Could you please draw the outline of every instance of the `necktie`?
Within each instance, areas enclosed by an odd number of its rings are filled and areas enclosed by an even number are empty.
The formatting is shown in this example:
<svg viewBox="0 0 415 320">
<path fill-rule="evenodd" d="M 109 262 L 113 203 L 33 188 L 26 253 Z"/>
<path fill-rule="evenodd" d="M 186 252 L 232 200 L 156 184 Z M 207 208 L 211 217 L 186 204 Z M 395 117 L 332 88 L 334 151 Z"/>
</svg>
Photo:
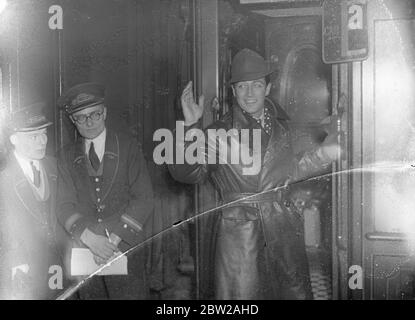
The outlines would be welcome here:
<svg viewBox="0 0 415 320">
<path fill-rule="evenodd" d="M 92 166 L 95 171 L 97 171 L 98 170 L 100 165 L 100 161 L 95 151 L 94 147 L 94 143 L 92 142 L 91 141 L 89 152 L 89 159 Z"/>
<path fill-rule="evenodd" d="M 33 181 L 34 185 L 38 188 L 40 187 L 40 172 L 34 165 L 33 161 L 30 162 L 30 163 L 33 173 L 34 180 Z"/>
</svg>

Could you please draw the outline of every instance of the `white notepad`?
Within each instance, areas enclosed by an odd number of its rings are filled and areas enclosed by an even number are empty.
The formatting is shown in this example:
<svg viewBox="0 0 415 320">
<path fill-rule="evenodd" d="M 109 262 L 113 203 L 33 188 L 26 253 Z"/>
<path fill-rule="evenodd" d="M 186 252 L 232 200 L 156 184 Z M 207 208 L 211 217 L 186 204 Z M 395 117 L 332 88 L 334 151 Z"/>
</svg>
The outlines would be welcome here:
<svg viewBox="0 0 415 320">
<path fill-rule="evenodd" d="M 95 263 L 92 252 L 88 249 L 84 248 L 72 248 L 71 257 L 71 276 L 82 276 L 89 275 L 96 271 L 100 266 Z M 128 261 L 126 256 L 124 255 L 111 263 L 111 264 L 107 266 L 101 271 L 97 275 L 128 275 Z"/>
</svg>

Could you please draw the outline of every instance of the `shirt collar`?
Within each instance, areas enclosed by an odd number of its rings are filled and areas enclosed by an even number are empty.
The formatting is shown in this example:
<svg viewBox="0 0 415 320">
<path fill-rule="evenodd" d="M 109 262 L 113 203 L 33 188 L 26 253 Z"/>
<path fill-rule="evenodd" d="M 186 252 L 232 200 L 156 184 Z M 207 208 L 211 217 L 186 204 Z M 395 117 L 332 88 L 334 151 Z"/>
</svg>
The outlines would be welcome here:
<svg viewBox="0 0 415 320">
<path fill-rule="evenodd" d="M 30 167 L 31 161 L 36 168 L 36 169 L 40 170 L 40 167 L 39 160 L 33 160 L 25 158 L 20 155 L 15 151 L 14 150 L 14 154 L 16 158 L 21 166 L 26 166 Z"/>
<path fill-rule="evenodd" d="M 98 136 L 93 139 L 85 139 L 85 142 L 88 147 L 92 141 L 95 145 L 102 145 L 103 142 L 105 142 L 106 136 L 106 128 L 104 128 L 104 129 Z"/>
<path fill-rule="evenodd" d="M 33 180 L 33 172 L 31 166 L 31 162 L 32 162 L 36 169 L 39 170 L 40 170 L 40 164 L 38 160 L 33 160 L 25 158 L 20 155 L 15 151 L 14 150 L 14 155 L 23 171 L 25 175 L 29 177 Z"/>
<path fill-rule="evenodd" d="M 268 108 L 265 106 L 263 107 L 262 113 L 260 117 L 254 117 L 246 111 L 240 107 L 243 113 L 247 116 L 255 120 L 257 123 L 262 124 L 264 123 L 265 116 L 268 112 Z"/>
<path fill-rule="evenodd" d="M 251 116 L 255 119 L 255 120 L 263 122 L 264 117 L 265 113 L 265 111 L 266 107 L 265 106 L 262 110 L 262 112 L 260 116 L 258 117 Z"/>
<path fill-rule="evenodd" d="M 85 139 L 85 154 L 88 154 L 90 148 L 91 142 L 93 142 L 95 151 L 100 161 L 102 161 L 105 152 L 106 134 L 106 128 L 104 128 L 103 132 L 95 138 L 93 139 Z"/>
</svg>

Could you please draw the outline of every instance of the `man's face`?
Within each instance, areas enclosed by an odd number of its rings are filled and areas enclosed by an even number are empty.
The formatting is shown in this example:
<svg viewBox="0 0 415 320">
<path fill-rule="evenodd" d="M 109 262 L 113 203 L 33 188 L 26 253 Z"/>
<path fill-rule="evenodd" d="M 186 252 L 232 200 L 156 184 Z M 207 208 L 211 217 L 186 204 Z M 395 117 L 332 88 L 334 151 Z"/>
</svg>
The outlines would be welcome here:
<svg viewBox="0 0 415 320">
<path fill-rule="evenodd" d="M 20 156 L 30 160 L 42 160 L 45 156 L 47 141 L 47 128 L 37 130 L 26 132 L 17 132 L 11 135 L 10 138 L 11 143 L 14 145 L 15 150 Z"/>
<path fill-rule="evenodd" d="M 265 97 L 269 94 L 271 86 L 270 82 L 267 86 L 265 78 L 263 78 L 256 80 L 239 82 L 235 83 L 232 87 L 233 93 L 236 98 L 238 103 L 242 109 L 249 113 L 252 117 L 257 117 L 261 116 L 264 108 L 264 103 Z"/>
<path fill-rule="evenodd" d="M 105 128 L 106 113 L 106 109 L 103 104 L 87 108 L 74 113 L 70 117 L 73 122 L 76 126 L 81 136 L 87 139 L 93 139 L 102 133 Z"/>
</svg>

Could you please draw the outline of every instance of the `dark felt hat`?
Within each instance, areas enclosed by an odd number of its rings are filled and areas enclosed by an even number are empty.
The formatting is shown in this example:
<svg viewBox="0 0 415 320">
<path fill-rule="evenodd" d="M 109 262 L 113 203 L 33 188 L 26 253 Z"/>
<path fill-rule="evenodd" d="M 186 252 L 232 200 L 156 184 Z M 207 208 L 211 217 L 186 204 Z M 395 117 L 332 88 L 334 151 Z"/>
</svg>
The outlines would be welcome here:
<svg viewBox="0 0 415 320">
<path fill-rule="evenodd" d="M 40 102 L 25 107 L 18 110 L 10 115 L 10 129 L 14 132 L 24 132 L 33 131 L 45 128 L 53 124 L 52 122 L 48 120 L 45 114 L 46 103 Z"/>
<path fill-rule="evenodd" d="M 231 67 L 231 77 L 230 84 L 243 81 L 250 81 L 259 79 L 271 74 L 275 71 L 269 63 L 265 61 L 263 57 L 256 52 L 252 50 L 245 48 L 240 51 L 234 56 Z"/>
<path fill-rule="evenodd" d="M 72 114 L 79 111 L 93 106 L 98 105 L 103 103 L 105 99 L 105 86 L 101 84 L 93 82 L 89 82 L 76 85 L 68 90 L 59 98 L 58 103 L 63 108 L 70 114 Z"/>
</svg>

